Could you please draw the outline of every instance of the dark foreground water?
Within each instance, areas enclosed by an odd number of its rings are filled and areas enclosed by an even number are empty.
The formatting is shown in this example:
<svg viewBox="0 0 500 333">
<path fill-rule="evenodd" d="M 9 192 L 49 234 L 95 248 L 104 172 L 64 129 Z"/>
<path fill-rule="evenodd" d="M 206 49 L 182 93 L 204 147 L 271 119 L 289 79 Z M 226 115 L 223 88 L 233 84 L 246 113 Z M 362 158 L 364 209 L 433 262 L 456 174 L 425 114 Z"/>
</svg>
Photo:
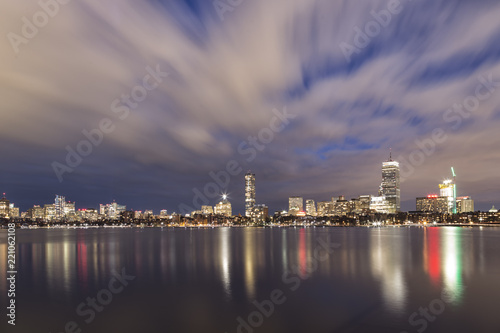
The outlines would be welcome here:
<svg viewBox="0 0 500 333">
<path fill-rule="evenodd" d="M 276 332 L 500 332 L 500 228 L 388 228 L 306 228 L 123 229 L 51 230 L 17 230 L 17 244 L 16 327 L 8 325 L 6 316 L 7 296 L 7 250 L 5 229 L 0 232 L 0 272 L 1 332 L 192 332 Z"/>
</svg>

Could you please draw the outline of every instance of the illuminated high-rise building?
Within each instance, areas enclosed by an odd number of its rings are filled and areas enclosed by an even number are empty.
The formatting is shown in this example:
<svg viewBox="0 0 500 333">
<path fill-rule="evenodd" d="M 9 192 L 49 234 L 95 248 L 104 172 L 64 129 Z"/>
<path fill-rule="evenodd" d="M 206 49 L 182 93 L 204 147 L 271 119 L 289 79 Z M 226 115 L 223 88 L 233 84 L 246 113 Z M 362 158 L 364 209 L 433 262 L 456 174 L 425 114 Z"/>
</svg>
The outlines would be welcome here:
<svg viewBox="0 0 500 333">
<path fill-rule="evenodd" d="M 250 217 L 253 215 L 255 203 L 256 203 L 255 198 L 255 174 L 250 173 L 252 172 L 248 172 L 245 176 L 245 216 Z"/>
<path fill-rule="evenodd" d="M 10 202 L 5 196 L 5 192 L 2 199 L 0 199 L 0 217 L 8 218 L 9 216 Z"/>
<path fill-rule="evenodd" d="M 316 205 L 314 200 L 310 199 L 309 199 L 307 200 L 306 201 L 306 211 L 307 215 L 314 216 L 316 216 L 317 211 L 316 210 Z"/>
<path fill-rule="evenodd" d="M 51 221 L 55 219 L 56 219 L 56 212 L 55 205 L 53 204 L 48 204 L 44 205 L 44 219 L 47 220 Z"/>
<path fill-rule="evenodd" d="M 232 208 L 231 204 L 227 199 L 227 195 L 223 195 L 222 198 L 222 200 L 215 206 L 214 213 L 217 215 L 223 215 L 228 217 L 232 216 Z"/>
<path fill-rule="evenodd" d="M 291 215 L 298 215 L 296 214 L 303 211 L 303 197 L 295 196 L 289 198 L 289 209 L 288 214 Z"/>
<path fill-rule="evenodd" d="M 33 220 L 39 219 L 43 219 L 44 217 L 44 208 L 39 206 L 40 205 L 35 205 L 35 206 L 29 209 L 28 208 L 27 217 Z"/>
<path fill-rule="evenodd" d="M 19 208 L 17 207 L 12 203 L 10 203 L 9 210 L 9 217 L 12 218 L 18 218 L 20 215 Z"/>
<path fill-rule="evenodd" d="M 265 222 L 268 216 L 268 212 L 269 210 L 267 206 L 263 204 L 256 204 L 254 207 L 253 218 L 254 222 Z"/>
<path fill-rule="evenodd" d="M 333 202 L 331 201 L 321 201 L 323 202 L 318 202 L 317 207 L 317 216 L 327 216 L 332 214 L 333 212 Z"/>
<path fill-rule="evenodd" d="M 448 205 L 447 213 L 453 213 L 454 211 L 454 207 L 456 207 L 455 198 L 455 184 L 453 180 L 451 179 L 447 179 L 442 182 L 444 183 L 439 184 L 440 192 L 440 196 L 445 197 L 447 197 Z"/>
<path fill-rule="evenodd" d="M 105 218 L 114 219 L 119 219 L 121 214 L 122 213 L 126 211 L 126 206 L 124 205 L 120 205 L 115 202 L 112 202 L 114 203 L 103 205 L 102 203 L 100 206 L 99 213 L 105 217 Z"/>
<path fill-rule="evenodd" d="M 213 207 L 208 205 L 202 205 L 201 207 L 201 211 L 203 215 L 208 215 L 213 214 Z"/>
<path fill-rule="evenodd" d="M 66 204 L 65 197 L 63 196 L 56 195 L 54 204 L 55 210 L 55 218 L 59 219 L 65 217 L 65 208 Z"/>
<path fill-rule="evenodd" d="M 384 196 L 388 204 L 387 208 L 389 213 L 395 213 L 400 211 L 400 171 L 399 162 L 392 160 L 392 151 L 390 154 L 389 160 L 382 163 L 382 182 L 380 188 L 380 196 Z"/>
</svg>

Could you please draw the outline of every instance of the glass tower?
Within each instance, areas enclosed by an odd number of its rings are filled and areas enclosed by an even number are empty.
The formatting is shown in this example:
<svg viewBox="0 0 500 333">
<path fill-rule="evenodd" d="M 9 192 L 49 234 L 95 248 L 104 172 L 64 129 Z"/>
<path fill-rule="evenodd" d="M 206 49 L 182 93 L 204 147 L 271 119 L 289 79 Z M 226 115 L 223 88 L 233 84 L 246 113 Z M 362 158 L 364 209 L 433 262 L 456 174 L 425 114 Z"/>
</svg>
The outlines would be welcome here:
<svg viewBox="0 0 500 333">
<path fill-rule="evenodd" d="M 245 176 L 245 216 L 250 217 L 254 216 L 253 215 L 254 208 L 255 204 L 255 175 L 250 172 L 248 172 Z"/>
<path fill-rule="evenodd" d="M 385 197 L 387 201 L 388 205 L 388 209 L 389 213 L 395 213 L 400 211 L 400 171 L 399 162 L 392 160 L 392 153 L 391 153 L 388 161 L 382 163 L 382 182 L 380 188 L 381 195 Z"/>
</svg>

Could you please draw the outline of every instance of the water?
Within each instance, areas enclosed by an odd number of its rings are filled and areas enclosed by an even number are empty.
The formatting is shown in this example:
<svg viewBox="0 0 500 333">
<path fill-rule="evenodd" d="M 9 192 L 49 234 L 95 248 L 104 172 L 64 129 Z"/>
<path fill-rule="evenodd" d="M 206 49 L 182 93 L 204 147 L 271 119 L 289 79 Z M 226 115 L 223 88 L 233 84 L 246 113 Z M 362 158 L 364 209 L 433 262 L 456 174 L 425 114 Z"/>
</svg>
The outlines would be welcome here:
<svg viewBox="0 0 500 333">
<path fill-rule="evenodd" d="M 500 228 L 421 228 L 389 227 L 385 228 L 301 228 L 129 229 L 17 230 L 17 261 L 18 267 L 16 296 L 17 314 L 15 329 L 8 325 L 4 310 L 7 305 L 6 256 L 7 250 L 5 229 L 0 234 L 0 299 L 2 311 L 1 332 L 138 332 L 274 332 L 469 332 L 500 332 Z M 86 301 L 99 295 L 104 305 L 93 311 Z M 123 284 L 113 278 L 113 269 L 130 277 Z"/>
</svg>

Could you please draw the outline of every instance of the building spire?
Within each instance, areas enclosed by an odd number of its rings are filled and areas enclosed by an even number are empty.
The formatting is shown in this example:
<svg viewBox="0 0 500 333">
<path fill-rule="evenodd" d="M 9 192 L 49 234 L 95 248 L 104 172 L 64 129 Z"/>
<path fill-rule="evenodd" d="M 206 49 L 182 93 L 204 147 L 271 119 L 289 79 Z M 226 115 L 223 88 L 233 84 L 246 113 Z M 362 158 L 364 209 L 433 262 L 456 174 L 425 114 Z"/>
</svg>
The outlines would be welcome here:
<svg viewBox="0 0 500 333">
<path fill-rule="evenodd" d="M 393 161 L 392 158 L 392 148 L 390 148 L 390 152 L 389 161 Z"/>
</svg>

